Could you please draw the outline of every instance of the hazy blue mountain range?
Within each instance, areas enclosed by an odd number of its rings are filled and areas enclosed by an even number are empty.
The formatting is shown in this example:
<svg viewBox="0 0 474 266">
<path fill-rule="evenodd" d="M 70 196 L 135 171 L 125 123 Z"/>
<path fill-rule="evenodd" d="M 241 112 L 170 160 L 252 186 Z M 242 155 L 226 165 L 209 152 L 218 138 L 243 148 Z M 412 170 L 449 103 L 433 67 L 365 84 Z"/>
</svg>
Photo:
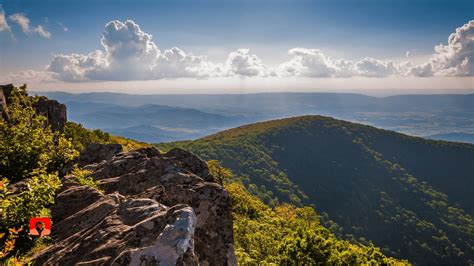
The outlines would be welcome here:
<svg viewBox="0 0 474 266">
<path fill-rule="evenodd" d="M 196 95 L 136 95 L 117 93 L 93 93 L 73 94 L 62 92 L 49 92 L 41 94 L 66 104 L 70 120 L 84 124 L 87 128 L 100 128 L 121 136 L 152 142 L 175 140 L 193 139 L 217 132 L 221 130 L 245 124 L 272 119 L 303 115 L 320 114 L 379 127 L 417 136 L 429 136 L 449 132 L 454 128 L 461 133 L 474 133 L 474 94 L 458 95 L 403 95 L 380 98 L 358 94 L 344 93 L 270 93 L 248 94 Z"/>
<path fill-rule="evenodd" d="M 120 136 L 148 142 L 169 141 L 198 138 L 229 127 L 238 123 L 246 121 L 235 117 L 229 117 L 222 115 L 207 113 L 195 109 L 149 104 L 138 106 L 129 106 L 99 103 L 76 102 L 70 101 L 65 103 L 68 109 L 68 120 L 83 124 L 85 127 L 94 129 L 99 128 L 110 133 Z"/>
<path fill-rule="evenodd" d="M 103 130 L 110 133 L 114 135 L 123 136 L 136 140 L 152 143 L 158 140 L 165 142 L 169 141 L 173 141 L 177 139 L 193 139 L 198 138 L 205 134 L 206 130 L 177 129 L 169 128 L 162 128 L 146 125 L 139 125 L 125 128 L 104 128 Z"/>
<path fill-rule="evenodd" d="M 144 124 L 154 126 L 182 128 L 180 127 L 203 128 L 207 128 L 215 126 L 222 126 L 230 123 L 233 120 L 225 116 L 203 112 L 193 109 L 150 104 L 135 107 L 112 105 L 93 104 L 89 103 L 69 102 L 65 102 L 70 112 L 70 119 L 86 123 L 88 127 L 97 128 L 97 127 L 110 128 L 125 128 L 131 125 L 137 125 Z"/>
</svg>

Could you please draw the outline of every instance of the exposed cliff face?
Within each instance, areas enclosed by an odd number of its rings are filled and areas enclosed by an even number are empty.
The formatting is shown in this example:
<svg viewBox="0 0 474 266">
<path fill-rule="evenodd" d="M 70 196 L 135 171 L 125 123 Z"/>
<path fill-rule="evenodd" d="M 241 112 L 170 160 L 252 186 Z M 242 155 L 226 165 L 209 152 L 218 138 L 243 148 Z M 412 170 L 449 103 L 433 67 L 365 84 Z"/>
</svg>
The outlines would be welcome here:
<svg viewBox="0 0 474 266">
<path fill-rule="evenodd" d="M 38 101 L 34 104 L 34 108 L 38 111 L 37 112 L 43 115 L 47 118 L 47 123 L 53 131 L 63 131 L 65 124 L 67 121 L 67 115 L 66 106 L 54 100 L 51 100 L 45 97 L 38 97 Z"/>
<path fill-rule="evenodd" d="M 0 85 L 0 115 L 7 121 L 9 120 L 8 111 L 7 98 L 9 94 L 13 88 L 13 85 L 11 84 L 7 84 L 9 85 Z"/>
<path fill-rule="evenodd" d="M 116 147 L 95 145 L 82 154 L 84 168 L 91 170 L 93 178 L 99 181 L 101 191 L 85 186 L 80 186 L 73 175 L 68 175 L 52 209 L 53 223 L 52 233 L 56 243 L 35 256 L 36 262 L 42 264 L 70 265 L 80 263 L 126 265 L 172 265 L 176 264 L 197 265 L 236 265 L 236 259 L 234 254 L 231 209 L 229 194 L 210 174 L 206 164 L 194 155 L 182 150 L 176 149 L 164 154 L 153 148 L 146 148 L 110 156 L 110 152 L 119 152 Z"/>
<path fill-rule="evenodd" d="M 67 121 L 67 110 L 65 105 L 58 102 L 54 100 L 51 100 L 45 97 L 38 97 L 37 101 L 35 102 L 34 107 L 38 113 L 44 115 L 47 119 L 47 123 L 53 131 L 62 131 Z M 14 87 L 11 83 L 6 85 L 0 85 L 0 114 L 5 118 L 3 119 L 8 120 L 8 114 L 7 114 L 9 98 L 10 94 Z"/>
</svg>

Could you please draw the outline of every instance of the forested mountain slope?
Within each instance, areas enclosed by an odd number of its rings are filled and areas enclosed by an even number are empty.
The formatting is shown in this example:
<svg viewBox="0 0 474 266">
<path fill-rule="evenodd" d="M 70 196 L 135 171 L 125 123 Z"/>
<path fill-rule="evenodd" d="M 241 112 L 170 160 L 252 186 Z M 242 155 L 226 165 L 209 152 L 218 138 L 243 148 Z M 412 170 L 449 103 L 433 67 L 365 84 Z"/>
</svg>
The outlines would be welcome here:
<svg viewBox="0 0 474 266">
<path fill-rule="evenodd" d="M 196 141 L 161 144 L 157 146 L 163 149 L 178 146 L 191 150 L 205 159 L 216 159 L 239 175 L 248 189 L 268 203 L 275 204 L 277 200 L 299 204 L 312 204 L 318 211 L 328 213 L 329 217 L 344 229 L 340 233 L 363 242 L 372 241 L 388 254 L 406 258 L 416 263 L 427 264 L 468 264 L 474 262 L 474 223 L 473 219 L 474 167 L 474 145 L 426 140 L 358 124 L 351 123 L 322 116 L 305 116 L 259 123 L 228 130 Z"/>
</svg>

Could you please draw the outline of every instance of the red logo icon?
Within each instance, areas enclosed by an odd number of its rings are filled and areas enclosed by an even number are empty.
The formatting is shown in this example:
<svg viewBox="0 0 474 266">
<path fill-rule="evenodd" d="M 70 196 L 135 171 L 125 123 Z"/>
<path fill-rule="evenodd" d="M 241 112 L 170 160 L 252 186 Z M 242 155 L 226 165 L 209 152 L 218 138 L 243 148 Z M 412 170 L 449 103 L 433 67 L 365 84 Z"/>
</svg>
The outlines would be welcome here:
<svg viewBox="0 0 474 266">
<path fill-rule="evenodd" d="M 51 233 L 51 222 L 50 218 L 46 217 L 34 217 L 36 218 L 31 218 L 29 221 L 29 234 L 41 237 L 48 235 Z"/>
</svg>

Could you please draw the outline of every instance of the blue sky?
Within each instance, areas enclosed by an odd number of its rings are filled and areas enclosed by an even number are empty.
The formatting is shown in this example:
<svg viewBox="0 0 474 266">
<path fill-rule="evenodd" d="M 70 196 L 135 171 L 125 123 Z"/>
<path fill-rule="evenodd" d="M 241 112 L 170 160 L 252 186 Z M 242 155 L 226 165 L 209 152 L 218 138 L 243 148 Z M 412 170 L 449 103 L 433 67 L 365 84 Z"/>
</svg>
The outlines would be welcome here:
<svg viewBox="0 0 474 266">
<path fill-rule="evenodd" d="M 297 57 L 321 60 L 328 64 L 327 58 L 357 61 L 368 57 L 380 60 L 392 60 L 398 63 L 409 57 L 414 65 L 422 64 L 432 56 L 436 45 L 447 44 L 449 35 L 474 18 L 474 1 L 410 1 L 406 0 L 390 1 L 386 0 L 358 1 L 216 1 L 93 1 L 89 0 L 75 1 L 37 1 L 3 0 L 1 4 L 9 30 L 0 31 L 0 66 L 2 74 L 27 70 L 41 71 L 50 64 L 55 54 L 87 54 L 95 50 L 105 50 L 100 41 L 106 23 L 116 20 L 123 22 L 130 18 L 145 33 L 153 36 L 152 40 L 161 52 L 175 46 L 188 53 L 205 56 L 210 62 L 225 64 L 232 52 L 244 47 L 251 50 L 237 54 L 238 62 L 252 65 L 256 63 L 248 55 L 256 55 L 261 62 L 270 68 L 277 69 L 279 65 Z M 319 68 L 306 74 L 299 72 L 294 76 L 330 79 L 341 78 L 332 71 L 321 73 Z M 29 19 L 31 28 L 27 33 L 10 17 L 18 12 Z M 320 49 L 324 56 L 305 50 L 302 55 L 287 54 L 292 48 Z M 473 86 L 469 68 L 458 81 L 465 87 Z M 40 25 L 51 35 L 48 39 L 37 33 L 33 29 Z M 139 78 L 139 80 L 158 80 L 156 74 L 151 78 Z M 448 66 L 441 67 L 433 65 L 445 73 Z M 183 78 L 174 74 L 168 78 Z M 256 70 L 259 74 L 250 76 L 262 76 L 260 70 Z M 94 80 L 87 76 L 88 84 Z M 280 76 L 268 73 L 263 76 Z M 131 76 L 129 81 L 138 79 Z M 229 74 L 219 74 L 220 78 Z M 248 77 L 244 84 L 250 83 Z"/>
</svg>

